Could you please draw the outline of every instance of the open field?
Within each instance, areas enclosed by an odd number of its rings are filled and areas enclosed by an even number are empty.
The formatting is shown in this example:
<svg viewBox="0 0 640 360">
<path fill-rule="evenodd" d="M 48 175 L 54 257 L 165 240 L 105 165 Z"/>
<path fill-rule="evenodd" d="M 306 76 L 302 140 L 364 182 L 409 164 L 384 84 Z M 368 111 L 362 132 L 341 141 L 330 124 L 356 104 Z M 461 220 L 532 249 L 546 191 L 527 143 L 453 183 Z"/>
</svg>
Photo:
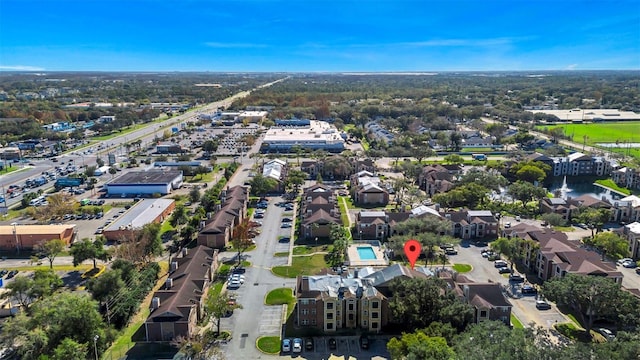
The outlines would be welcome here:
<svg viewBox="0 0 640 360">
<path fill-rule="evenodd" d="M 562 127 L 566 135 L 570 137 L 572 141 L 579 143 L 584 143 L 586 135 L 586 145 L 596 145 L 599 143 L 613 143 L 618 142 L 622 148 L 608 148 L 612 151 L 625 154 L 640 159 L 640 148 L 624 148 L 624 142 L 640 143 L 640 122 L 636 121 L 631 121 L 627 122 L 600 123 L 578 124 L 563 124 L 538 126 L 537 129 L 541 130 L 547 128 Z"/>
</svg>

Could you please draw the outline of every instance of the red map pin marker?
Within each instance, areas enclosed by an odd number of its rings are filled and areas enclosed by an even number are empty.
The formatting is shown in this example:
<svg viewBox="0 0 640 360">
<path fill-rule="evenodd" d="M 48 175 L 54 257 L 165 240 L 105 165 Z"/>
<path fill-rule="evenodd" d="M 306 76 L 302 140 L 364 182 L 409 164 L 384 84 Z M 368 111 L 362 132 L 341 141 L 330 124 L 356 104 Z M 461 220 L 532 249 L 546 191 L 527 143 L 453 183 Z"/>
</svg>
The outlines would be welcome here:
<svg viewBox="0 0 640 360">
<path fill-rule="evenodd" d="M 413 269 L 415 264 L 421 253 L 421 247 L 420 243 L 416 240 L 411 239 L 404 243 L 404 251 L 410 263 L 412 269 Z"/>
</svg>

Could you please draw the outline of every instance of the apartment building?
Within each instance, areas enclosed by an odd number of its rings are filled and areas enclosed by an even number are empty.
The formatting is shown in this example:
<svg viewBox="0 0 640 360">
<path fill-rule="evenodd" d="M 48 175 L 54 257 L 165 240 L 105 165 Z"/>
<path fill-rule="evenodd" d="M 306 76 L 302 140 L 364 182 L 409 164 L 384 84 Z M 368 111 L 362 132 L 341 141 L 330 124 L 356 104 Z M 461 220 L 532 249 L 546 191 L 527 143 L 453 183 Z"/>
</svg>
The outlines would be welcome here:
<svg viewBox="0 0 640 360">
<path fill-rule="evenodd" d="M 300 327 L 306 327 L 315 328 L 329 334 L 344 329 L 363 330 L 369 332 L 379 332 L 388 323 L 388 299 L 372 285 L 372 280 L 358 277 L 349 278 L 338 275 L 320 275 L 316 276 L 298 276 L 296 287 L 297 302 L 296 307 L 296 324 Z"/>
<path fill-rule="evenodd" d="M 330 234 L 331 228 L 336 225 L 342 225 L 342 222 L 336 197 L 332 188 L 323 184 L 316 184 L 304 189 L 301 202 L 300 209 L 301 224 L 300 229 L 300 237 L 305 238 L 316 238 L 314 237 L 327 238 Z"/>
<path fill-rule="evenodd" d="M 628 241 L 629 247 L 629 251 L 632 259 L 639 260 L 640 258 L 640 222 L 633 222 L 635 223 L 628 224 L 616 230 L 619 235 Z"/>
</svg>

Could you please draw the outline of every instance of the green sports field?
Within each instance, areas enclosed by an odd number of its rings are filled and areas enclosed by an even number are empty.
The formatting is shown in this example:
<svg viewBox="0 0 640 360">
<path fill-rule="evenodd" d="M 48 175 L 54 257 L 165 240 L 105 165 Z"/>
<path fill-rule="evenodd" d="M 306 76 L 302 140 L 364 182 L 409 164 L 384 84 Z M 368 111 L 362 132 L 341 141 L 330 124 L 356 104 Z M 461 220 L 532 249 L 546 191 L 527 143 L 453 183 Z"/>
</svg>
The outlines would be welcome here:
<svg viewBox="0 0 640 360">
<path fill-rule="evenodd" d="M 640 122 L 634 121 L 632 122 L 597 123 L 581 124 L 563 124 L 538 126 L 537 129 L 542 130 L 546 128 L 549 129 L 557 127 L 563 128 L 565 133 L 572 141 L 582 144 L 585 140 L 586 134 L 586 145 L 596 145 L 599 143 L 618 143 L 623 147 L 625 142 L 636 143 L 640 143 Z M 640 148 L 609 148 L 612 151 L 626 154 L 640 159 Z"/>
</svg>

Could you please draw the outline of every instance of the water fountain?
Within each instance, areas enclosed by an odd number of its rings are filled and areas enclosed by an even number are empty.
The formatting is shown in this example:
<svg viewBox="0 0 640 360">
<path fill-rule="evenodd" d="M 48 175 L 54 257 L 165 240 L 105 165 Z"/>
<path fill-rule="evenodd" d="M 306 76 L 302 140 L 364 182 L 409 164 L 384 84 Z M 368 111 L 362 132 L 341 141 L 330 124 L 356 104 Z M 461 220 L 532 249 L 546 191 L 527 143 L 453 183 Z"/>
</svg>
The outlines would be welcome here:
<svg viewBox="0 0 640 360">
<path fill-rule="evenodd" d="M 567 199 L 567 193 L 572 191 L 572 189 L 569 189 L 567 185 L 567 178 L 568 177 L 564 176 L 562 185 L 560 189 L 559 188 L 560 193 L 560 197 L 565 200 Z"/>
</svg>

